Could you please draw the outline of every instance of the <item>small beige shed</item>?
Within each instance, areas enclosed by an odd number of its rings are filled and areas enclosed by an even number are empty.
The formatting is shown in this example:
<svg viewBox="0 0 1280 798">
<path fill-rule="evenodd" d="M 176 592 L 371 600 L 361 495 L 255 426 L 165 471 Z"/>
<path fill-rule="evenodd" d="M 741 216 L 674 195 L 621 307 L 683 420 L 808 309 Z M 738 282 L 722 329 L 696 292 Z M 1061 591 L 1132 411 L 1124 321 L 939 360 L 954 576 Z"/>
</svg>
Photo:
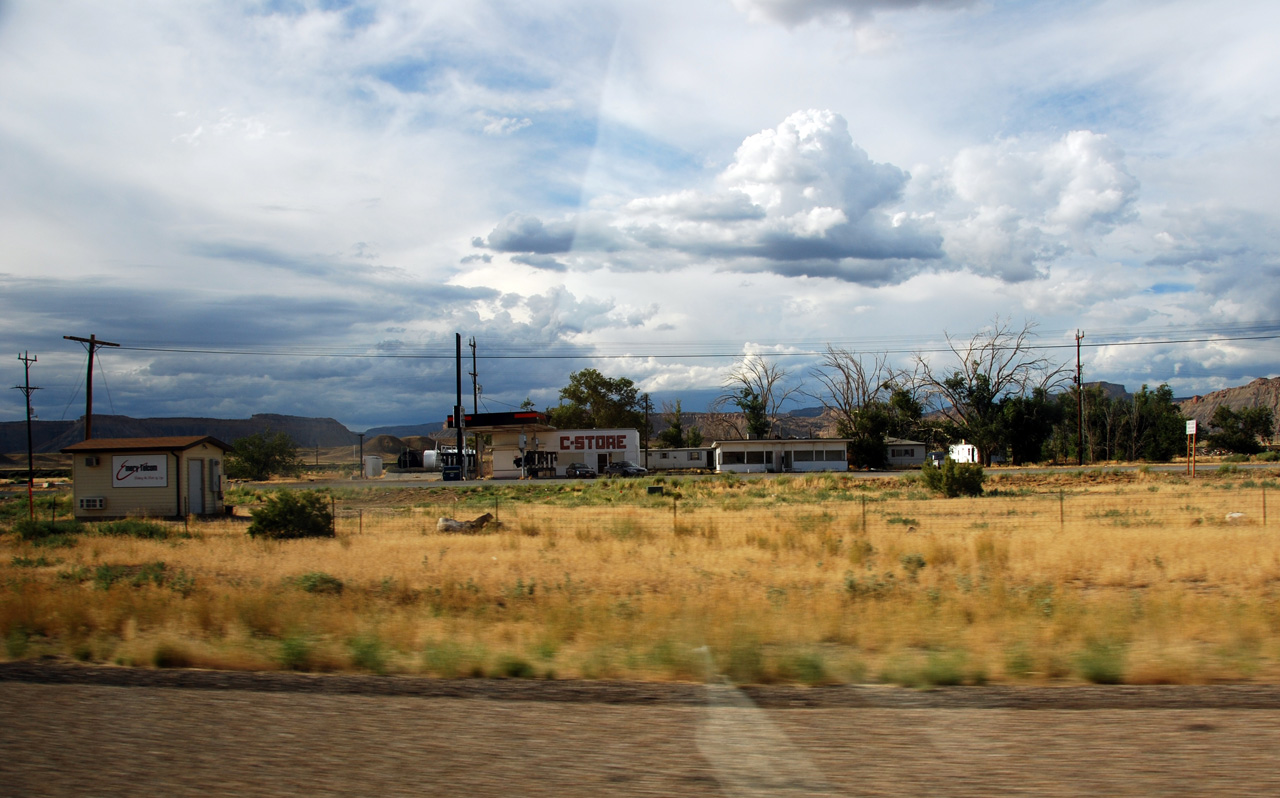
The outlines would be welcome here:
<svg viewBox="0 0 1280 798">
<path fill-rule="evenodd" d="M 210 436 L 173 436 L 169 437 L 92 439 L 66 447 L 60 451 L 72 455 L 73 505 L 76 519 L 90 520 L 136 516 L 169 517 L 223 514 L 223 460 L 232 447 Z"/>
</svg>

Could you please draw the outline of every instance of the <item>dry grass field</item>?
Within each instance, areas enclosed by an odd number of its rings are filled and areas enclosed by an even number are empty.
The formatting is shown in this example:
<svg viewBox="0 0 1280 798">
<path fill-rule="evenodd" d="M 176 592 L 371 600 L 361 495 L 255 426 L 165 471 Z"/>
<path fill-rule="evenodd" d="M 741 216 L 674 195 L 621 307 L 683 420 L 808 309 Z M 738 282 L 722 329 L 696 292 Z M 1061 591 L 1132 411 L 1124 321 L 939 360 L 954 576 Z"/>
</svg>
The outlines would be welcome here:
<svg viewBox="0 0 1280 798">
<path fill-rule="evenodd" d="M 272 542 L 247 537 L 247 517 L 163 525 L 159 532 L 84 530 L 31 543 L 0 530 L 0 630 L 9 659 L 48 655 L 135 666 L 366 671 L 454 676 L 703 680 L 711 667 L 739 682 L 962 684 L 993 682 L 1194 683 L 1280 679 L 1280 506 L 1266 514 L 1280 471 L 1227 469 L 1184 475 L 1141 471 L 989 477 L 983 497 L 946 500 L 926 492 L 915 476 L 862 479 L 832 474 L 761 479 L 665 479 L 335 491 L 337 538 Z M 464 519 L 495 512 L 501 525 L 483 535 L 442 534 L 435 530 L 439 516 Z M 26 503 L 5 503 L 7 531 Z M 242 489 L 231 500 L 249 506 L 261 496 Z"/>
</svg>

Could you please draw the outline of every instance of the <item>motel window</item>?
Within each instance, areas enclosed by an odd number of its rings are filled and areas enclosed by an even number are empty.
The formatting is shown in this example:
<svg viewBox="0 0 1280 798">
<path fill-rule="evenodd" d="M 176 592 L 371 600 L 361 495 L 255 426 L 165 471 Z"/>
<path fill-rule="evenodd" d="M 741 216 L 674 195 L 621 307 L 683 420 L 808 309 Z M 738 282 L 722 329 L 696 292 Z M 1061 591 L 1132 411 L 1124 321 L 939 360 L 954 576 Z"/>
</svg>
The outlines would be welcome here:
<svg viewBox="0 0 1280 798">
<path fill-rule="evenodd" d="M 699 461 L 702 459 L 700 451 L 693 451 L 688 453 L 688 459 L 692 461 Z"/>
<path fill-rule="evenodd" d="M 757 450 L 753 451 L 748 451 L 746 454 L 746 464 L 764 464 L 765 460 L 765 452 Z"/>
<path fill-rule="evenodd" d="M 804 450 L 798 450 L 793 453 L 793 460 L 796 462 L 812 462 L 814 458 L 812 451 Z"/>
<path fill-rule="evenodd" d="M 838 462 L 846 460 L 846 454 L 844 450 L 827 450 L 823 459 L 828 462 Z"/>
<path fill-rule="evenodd" d="M 721 462 L 726 465 L 745 464 L 746 461 L 744 452 L 738 451 L 723 451 Z"/>
<path fill-rule="evenodd" d="M 660 453 L 660 459 L 668 459 L 668 454 L 667 452 L 664 452 Z"/>
</svg>

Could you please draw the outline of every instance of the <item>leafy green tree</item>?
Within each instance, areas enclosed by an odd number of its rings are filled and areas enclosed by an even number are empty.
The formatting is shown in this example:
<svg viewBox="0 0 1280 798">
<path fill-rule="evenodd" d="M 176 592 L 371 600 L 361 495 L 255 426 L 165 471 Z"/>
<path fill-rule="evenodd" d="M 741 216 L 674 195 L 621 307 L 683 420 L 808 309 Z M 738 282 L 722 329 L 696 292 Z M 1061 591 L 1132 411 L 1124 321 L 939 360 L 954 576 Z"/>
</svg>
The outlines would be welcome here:
<svg viewBox="0 0 1280 798">
<path fill-rule="evenodd" d="M 751 387 L 744 387 L 737 394 L 734 402 L 745 416 L 748 439 L 762 439 L 768 437 L 771 427 L 764 400 Z"/>
<path fill-rule="evenodd" d="M 700 429 L 696 426 L 690 428 L 686 434 L 685 445 L 690 448 L 694 448 L 701 447 L 704 443 L 704 437 Z"/>
<path fill-rule="evenodd" d="M 1047 391 L 1036 387 L 1029 396 L 1007 396 L 1000 403 L 1000 434 L 1008 444 L 1012 463 L 1017 465 L 1041 461 L 1046 443 L 1053 434 L 1055 425 L 1061 421 L 1062 415 L 1061 405 L 1049 397 Z"/>
<path fill-rule="evenodd" d="M 1163 462 L 1172 459 L 1185 449 L 1185 419 L 1178 407 L 1174 404 L 1172 389 L 1164 383 L 1152 392 L 1145 383 L 1139 392 L 1133 396 L 1130 429 L 1129 459 L 1133 460 L 1140 459 L 1155 462 Z"/>
<path fill-rule="evenodd" d="M 547 410 L 549 422 L 560 428 L 598 429 L 603 428 L 641 428 L 644 423 L 643 405 L 635 384 L 628 377 L 608 378 L 595 369 L 588 368 L 570 375 L 569 384 L 559 392 L 561 404 Z"/>
<path fill-rule="evenodd" d="M 848 418 L 842 418 L 837 421 L 836 428 L 838 437 L 849 438 L 848 451 L 851 465 L 856 468 L 881 468 L 887 464 L 887 453 L 885 441 L 891 422 L 887 404 L 882 402 L 874 401 L 860 407 Z"/>
<path fill-rule="evenodd" d="M 666 416 L 668 426 L 661 431 L 658 436 L 659 445 L 669 448 L 683 448 L 686 443 L 685 433 L 683 428 L 682 409 L 680 400 L 676 400 L 674 406 L 668 406 Z"/>
<path fill-rule="evenodd" d="M 1207 436 L 1209 444 L 1239 454 L 1256 454 L 1263 450 L 1258 438 L 1270 438 L 1274 431 L 1274 414 L 1270 407 L 1251 407 L 1234 410 L 1223 404 L 1216 409 L 1209 424 L 1217 430 Z"/>
<path fill-rule="evenodd" d="M 304 464 L 297 454 L 297 446 L 287 433 L 279 432 L 272 436 L 265 433 L 256 433 L 236 440 L 226 462 L 226 473 L 230 478 L 264 481 L 275 475 L 292 476 L 300 472 Z"/>
</svg>

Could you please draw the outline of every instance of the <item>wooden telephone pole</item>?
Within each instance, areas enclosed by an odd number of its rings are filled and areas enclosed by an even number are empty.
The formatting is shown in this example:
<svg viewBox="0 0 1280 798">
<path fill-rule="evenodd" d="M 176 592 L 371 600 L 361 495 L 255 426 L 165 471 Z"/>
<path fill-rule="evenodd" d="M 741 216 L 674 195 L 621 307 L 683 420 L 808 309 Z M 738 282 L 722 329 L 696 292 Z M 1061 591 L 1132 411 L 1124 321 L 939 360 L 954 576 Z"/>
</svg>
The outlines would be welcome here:
<svg viewBox="0 0 1280 798">
<path fill-rule="evenodd" d="M 88 352 L 88 362 L 86 386 L 85 440 L 91 439 L 92 435 L 93 368 L 96 349 L 102 347 L 119 347 L 120 344 L 97 339 L 92 333 L 89 338 L 63 335 L 64 339 L 80 342 L 85 345 Z"/>
<path fill-rule="evenodd" d="M 34 479 L 31 393 L 40 388 L 31 386 L 30 381 L 30 364 L 37 362 L 37 358 L 25 353 L 17 357 L 24 364 L 25 386 L 13 386 L 17 389 L 23 391 L 26 401 L 27 452 L 28 456 L 28 494 L 30 519 L 35 521 L 33 490 Z"/>
</svg>

